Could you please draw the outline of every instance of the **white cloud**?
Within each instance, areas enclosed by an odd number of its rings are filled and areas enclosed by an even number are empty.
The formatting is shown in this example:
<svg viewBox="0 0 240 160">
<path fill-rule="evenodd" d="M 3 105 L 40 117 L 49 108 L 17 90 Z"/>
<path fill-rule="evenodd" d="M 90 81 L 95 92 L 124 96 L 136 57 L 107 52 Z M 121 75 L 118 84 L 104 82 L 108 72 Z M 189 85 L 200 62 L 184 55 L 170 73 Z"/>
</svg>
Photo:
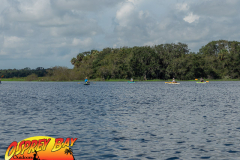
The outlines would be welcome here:
<svg viewBox="0 0 240 160">
<path fill-rule="evenodd" d="M 140 12 L 139 10 L 138 16 L 139 14 L 138 18 L 141 19 L 147 18 L 149 16 L 149 12 L 147 11 L 145 12 L 141 10 Z"/>
<path fill-rule="evenodd" d="M 110 0 L 51 0 L 52 5 L 57 9 L 61 11 L 78 10 L 76 11 L 86 12 L 84 11 L 91 12 L 98 12 L 105 8 L 111 8 L 122 2 L 126 1 L 124 0 L 116 0 L 118 1 Z"/>
<path fill-rule="evenodd" d="M 189 23 L 193 23 L 195 21 L 199 19 L 199 16 L 195 15 L 192 14 L 194 13 L 190 13 L 189 15 L 182 19 L 185 19 L 183 20 Z"/>
<path fill-rule="evenodd" d="M 127 26 L 130 20 L 130 17 L 134 9 L 134 5 L 130 3 L 128 3 L 124 4 L 117 12 L 116 15 L 116 19 L 117 19 L 119 24 L 122 26 Z"/>
<path fill-rule="evenodd" d="M 176 9 L 180 11 L 188 11 L 189 9 L 189 7 L 187 3 L 180 3 L 176 4 Z"/>
<path fill-rule="evenodd" d="M 74 38 L 72 42 L 72 45 L 75 46 L 87 47 L 92 43 L 92 39 L 91 38 L 87 38 L 83 40 L 76 38 Z"/>
<path fill-rule="evenodd" d="M 4 13 L 7 17 L 9 20 L 17 22 L 34 22 L 51 18 L 53 15 L 51 8 L 51 5 L 49 0 L 34 0 L 36 1 L 29 0 L 25 0 L 17 3 L 5 9 Z"/>
<path fill-rule="evenodd" d="M 150 0 L 119 0 L 115 1 L 111 0 L 23 0 L 1 0 L 0 11 L 0 67 L 7 67 L 2 58 L 9 59 L 16 58 L 43 59 L 42 66 L 45 68 L 57 65 L 66 65 L 71 68 L 70 57 L 76 56 L 80 52 L 96 49 L 101 50 L 106 47 L 121 47 L 126 46 L 130 47 L 137 46 L 180 42 L 188 44 L 191 51 L 197 52 L 203 45 L 213 40 L 223 39 L 240 41 L 240 35 L 238 32 L 240 26 L 239 17 L 239 9 L 240 1 L 236 0 L 227 1 L 223 0 L 214 1 L 210 0 L 193 1 L 191 0 L 172 0 L 168 1 Z M 33 65 L 42 63 L 32 61 L 32 68 L 40 67 Z M 20 68 L 24 68 L 25 63 L 19 64 Z M 9 68 L 16 67 L 10 63 Z M 63 62 L 66 57 L 70 59 Z M 46 60 L 49 63 L 44 66 Z"/>
<path fill-rule="evenodd" d="M 7 55 L 7 52 L 2 49 L 1 48 L 0 55 L 4 56 L 2 55 Z"/>
<path fill-rule="evenodd" d="M 191 6 L 191 10 L 194 11 L 195 14 L 202 16 L 213 17 L 217 19 L 219 18 L 226 17 L 231 18 L 239 15 L 239 9 L 240 1 L 238 0 L 219 0 L 215 1 L 211 0 L 201 0 L 196 3 L 192 3 Z"/>
<path fill-rule="evenodd" d="M 135 5 L 139 4 L 143 2 L 143 0 L 127 0 L 127 2 L 129 2 Z"/>
<path fill-rule="evenodd" d="M 4 37 L 4 42 L 3 47 L 9 48 L 13 48 L 21 46 L 23 43 L 24 39 L 14 36 L 6 37 L 8 36 Z"/>
</svg>

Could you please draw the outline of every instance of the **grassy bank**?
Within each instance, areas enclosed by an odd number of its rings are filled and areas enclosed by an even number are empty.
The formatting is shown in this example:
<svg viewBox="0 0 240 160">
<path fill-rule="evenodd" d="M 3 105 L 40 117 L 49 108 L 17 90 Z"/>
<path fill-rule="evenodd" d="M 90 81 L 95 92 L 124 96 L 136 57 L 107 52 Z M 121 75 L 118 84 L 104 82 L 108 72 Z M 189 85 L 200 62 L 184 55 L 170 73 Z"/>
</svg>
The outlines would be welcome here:
<svg viewBox="0 0 240 160">
<path fill-rule="evenodd" d="M 20 78 L 1 78 L 1 81 L 26 81 L 26 77 L 22 77 Z"/>
</svg>

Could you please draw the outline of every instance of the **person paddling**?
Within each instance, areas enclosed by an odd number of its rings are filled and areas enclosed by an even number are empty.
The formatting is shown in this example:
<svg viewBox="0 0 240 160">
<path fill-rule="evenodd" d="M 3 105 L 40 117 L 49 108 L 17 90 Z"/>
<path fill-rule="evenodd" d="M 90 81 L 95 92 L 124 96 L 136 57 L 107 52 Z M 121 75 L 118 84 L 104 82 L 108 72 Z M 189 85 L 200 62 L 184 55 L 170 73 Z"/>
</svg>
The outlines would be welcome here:
<svg viewBox="0 0 240 160">
<path fill-rule="evenodd" d="M 85 83 L 88 83 L 89 82 L 86 76 L 85 81 Z"/>
<path fill-rule="evenodd" d="M 174 78 L 173 79 L 172 83 L 177 83 Z"/>
<path fill-rule="evenodd" d="M 200 81 L 200 82 L 204 82 L 204 81 L 201 76 Z"/>
<path fill-rule="evenodd" d="M 36 149 L 34 155 L 33 160 L 40 160 L 38 155 Z M 38 156 L 38 158 L 36 157 Z"/>
<path fill-rule="evenodd" d="M 130 81 L 133 82 L 134 82 L 133 78 L 132 77 Z"/>
</svg>

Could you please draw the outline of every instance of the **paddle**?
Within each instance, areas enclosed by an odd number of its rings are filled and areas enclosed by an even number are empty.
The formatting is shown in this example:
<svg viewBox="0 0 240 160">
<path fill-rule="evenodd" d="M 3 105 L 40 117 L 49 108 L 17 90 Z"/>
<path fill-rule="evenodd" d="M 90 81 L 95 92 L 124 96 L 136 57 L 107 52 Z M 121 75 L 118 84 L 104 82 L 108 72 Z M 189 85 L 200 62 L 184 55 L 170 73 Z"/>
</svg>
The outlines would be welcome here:
<svg viewBox="0 0 240 160">
<path fill-rule="evenodd" d="M 208 82 L 210 81 L 205 81 Z"/>
</svg>

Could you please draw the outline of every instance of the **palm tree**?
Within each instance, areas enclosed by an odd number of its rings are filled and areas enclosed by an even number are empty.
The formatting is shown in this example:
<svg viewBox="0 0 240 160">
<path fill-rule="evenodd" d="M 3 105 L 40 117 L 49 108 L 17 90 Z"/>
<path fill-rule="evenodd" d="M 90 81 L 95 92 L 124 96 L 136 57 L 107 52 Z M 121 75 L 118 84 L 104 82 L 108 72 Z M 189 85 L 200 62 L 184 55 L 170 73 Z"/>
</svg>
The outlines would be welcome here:
<svg viewBox="0 0 240 160">
<path fill-rule="evenodd" d="M 65 154 L 69 155 L 68 154 L 68 153 L 73 156 L 73 159 L 75 160 L 74 156 L 73 155 L 72 149 L 70 147 L 69 149 L 65 149 Z"/>
</svg>

